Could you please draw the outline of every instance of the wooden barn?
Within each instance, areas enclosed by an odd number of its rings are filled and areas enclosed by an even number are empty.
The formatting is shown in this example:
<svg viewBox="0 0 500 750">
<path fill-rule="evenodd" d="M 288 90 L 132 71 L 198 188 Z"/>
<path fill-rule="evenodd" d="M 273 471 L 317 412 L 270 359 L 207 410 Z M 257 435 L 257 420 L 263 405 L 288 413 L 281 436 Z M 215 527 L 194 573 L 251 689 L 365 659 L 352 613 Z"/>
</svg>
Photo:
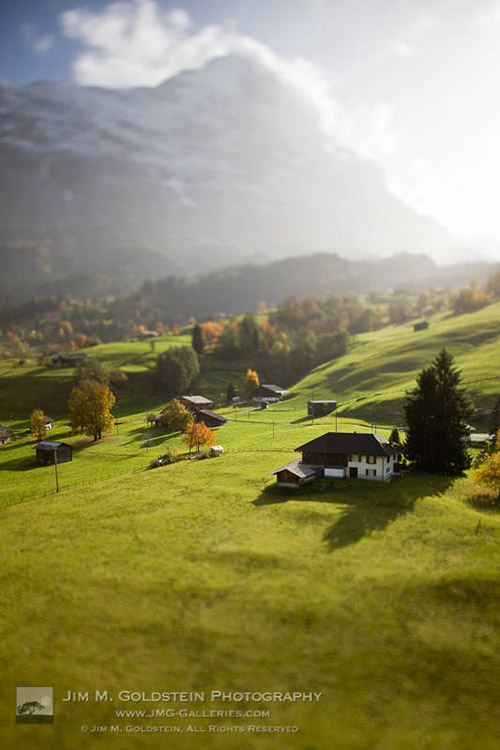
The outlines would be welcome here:
<svg viewBox="0 0 500 750">
<path fill-rule="evenodd" d="M 229 421 L 224 417 L 214 413 L 206 409 L 201 409 L 196 411 L 194 415 L 194 422 L 204 422 L 207 427 L 212 428 L 216 428 L 221 426 Z"/>
<path fill-rule="evenodd" d="M 64 442 L 46 441 L 42 441 L 35 446 L 37 462 L 42 465 L 52 465 L 56 463 L 56 458 L 58 464 L 70 461 L 72 461 L 72 446 Z"/>
<path fill-rule="evenodd" d="M 327 415 L 333 412 L 337 407 L 337 401 L 333 400 L 313 400 L 308 402 L 308 416 L 315 417 L 322 417 Z"/>
<path fill-rule="evenodd" d="M 68 353 L 70 354 L 58 354 L 52 356 L 51 361 L 53 366 L 62 367 L 75 367 L 85 362 L 87 358 L 87 354 Z"/>
<path fill-rule="evenodd" d="M 422 322 L 414 323 L 413 328 L 414 332 L 416 332 L 426 330 L 430 327 L 428 321 L 420 321 Z"/>
<path fill-rule="evenodd" d="M 212 409 L 214 406 L 214 402 L 207 398 L 201 395 L 191 395 L 187 396 L 183 396 L 179 399 L 183 405 L 193 413 L 199 410 L 204 409 Z"/>
<path fill-rule="evenodd" d="M 0 445 L 4 445 L 10 442 L 14 434 L 14 430 L 9 427 L 0 424 Z"/>
<path fill-rule="evenodd" d="M 277 476 L 277 486 L 296 488 L 313 482 L 319 474 L 318 470 L 307 465 L 301 462 L 299 458 L 270 473 Z"/>
</svg>

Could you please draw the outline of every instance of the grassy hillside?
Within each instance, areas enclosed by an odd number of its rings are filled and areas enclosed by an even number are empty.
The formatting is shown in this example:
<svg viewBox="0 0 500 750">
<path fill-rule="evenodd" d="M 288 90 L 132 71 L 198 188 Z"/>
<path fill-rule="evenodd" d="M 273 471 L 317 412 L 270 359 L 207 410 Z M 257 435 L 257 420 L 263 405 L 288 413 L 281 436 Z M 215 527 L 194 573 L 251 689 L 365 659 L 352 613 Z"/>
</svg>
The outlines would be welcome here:
<svg viewBox="0 0 500 750">
<path fill-rule="evenodd" d="M 269 452 L 233 451 L 218 459 L 176 464 L 156 470 L 123 476 L 44 498 L 21 501 L 2 510 L 1 574 L 5 617 L 0 653 L 4 676 L 0 691 L 0 733 L 3 747 L 37 748 L 94 747 L 95 735 L 81 734 L 81 724 L 121 725 L 124 732 L 112 738 L 115 748 L 145 747 L 146 737 L 126 733 L 127 725 L 229 726 L 297 725 L 300 733 L 281 736 L 200 734 L 164 738 L 167 748 L 269 748 L 327 750 L 420 748 L 424 743 L 440 749 L 496 748 L 500 740 L 497 692 L 500 620 L 498 579 L 500 519 L 468 480 L 411 476 L 385 487 L 359 482 L 317 486 L 298 494 L 276 490 L 266 473 L 288 457 Z M 117 719 L 114 708 L 151 709 L 151 703 L 119 704 L 118 690 L 321 690 L 320 705 L 250 704 L 253 709 L 271 708 L 271 716 L 263 719 Z M 34 727 L 13 725 L 13 690 L 18 684 L 54 686 L 57 718 L 53 726 Z M 60 701 L 71 690 L 106 689 L 116 698 L 114 704 L 73 704 Z M 242 708 L 240 703 L 217 703 L 188 708 Z M 221 441 L 230 446 L 232 425 L 220 431 Z M 60 471 L 74 469 L 78 459 Z"/>
<path fill-rule="evenodd" d="M 412 325 L 392 325 L 375 332 L 358 335 L 346 355 L 315 369 L 292 388 L 298 397 L 277 407 L 284 412 L 292 409 L 306 413 L 306 404 L 308 399 L 337 398 L 340 412 L 344 417 L 360 418 L 369 422 L 401 424 L 406 390 L 414 387 L 416 374 L 425 366 L 429 365 L 443 346 L 455 357 L 456 364 L 462 371 L 463 382 L 477 409 L 491 408 L 500 391 L 500 302 L 474 313 L 458 316 L 443 314 L 432 317 L 429 330 L 414 333 Z M 477 414 L 474 426 L 484 426 L 481 416 Z"/>
<path fill-rule="evenodd" d="M 59 466 L 60 494 L 54 493 L 54 467 L 36 467 L 32 442 L 25 436 L 0 449 L 0 564 L 4 614 L 0 642 L 0 746 L 24 750 L 103 747 L 122 749 L 163 746 L 177 750 L 395 750 L 431 747 L 440 750 L 496 750 L 500 742 L 497 678 L 500 666 L 500 516 L 487 490 L 478 490 L 470 479 L 411 475 L 386 485 L 359 481 L 319 481 L 301 492 L 278 490 L 268 473 L 295 457 L 293 448 L 335 426 L 335 415 L 312 421 L 305 415 L 308 398 L 336 397 L 342 405 L 338 430 L 369 430 L 373 420 L 386 435 L 416 373 L 445 345 L 455 356 L 479 404 L 489 404 L 498 388 L 498 305 L 462 318 L 435 317 L 429 331 L 416 334 L 407 327 L 393 327 L 359 337 L 346 357 L 316 369 L 293 389 L 297 397 L 263 411 L 223 410 L 233 420 L 216 432 L 226 454 L 213 460 L 184 461 L 148 471 L 149 460 L 180 444 L 179 436 L 146 427 L 145 412 L 164 403 L 135 395 L 118 400 L 119 430 L 98 443 L 68 434 L 63 402 L 52 435 L 75 445 L 74 461 Z M 2 365 L 3 400 L 0 422 L 5 423 L 11 408 L 15 427 L 25 427 L 30 401 L 43 392 L 52 399 L 71 385 L 73 371 Z M 186 704 L 119 703 L 118 691 L 322 691 L 319 704 L 211 702 Z M 19 685 L 54 686 L 56 716 L 53 726 L 14 725 L 15 688 Z M 148 341 L 97 347 L 94 355 L 127 369 L 153 366 Z M 115 709 L 270 710 L 270 716 L 117 717 Z M 114 697 L 114 703 L 63 703 L 67 691 L 106 690 Z M 184 731 L 174 736 L 146 737 L 148 728 L 175 725 Z M 250 727 L 298 726 L 298 733 L 249 732 Z M 222 386 L 224 374 L 209 372 L 201 376 L 214 390 Z M 96 725 L 120 727 L 112 736 L 81 731 Z M 242 726 L 242 733 L 208 732 L 209 727 Z"/>
</svg>

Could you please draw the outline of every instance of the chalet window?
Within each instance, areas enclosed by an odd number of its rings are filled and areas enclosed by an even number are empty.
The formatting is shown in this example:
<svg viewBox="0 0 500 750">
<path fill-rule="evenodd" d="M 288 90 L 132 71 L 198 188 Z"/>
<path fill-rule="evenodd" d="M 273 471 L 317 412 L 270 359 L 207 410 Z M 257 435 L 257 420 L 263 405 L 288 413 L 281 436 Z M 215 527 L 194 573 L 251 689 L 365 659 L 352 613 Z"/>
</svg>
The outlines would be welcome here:
<svg viewBox="0 0 500 750">
<path fill-rule="evenodd" d="M 350 457 L 349 455 L 349 460 L 352 462 L 361 462 L 361 457 L 358 455 L 351 455 Z"/>
<path fill-rule="evenodd" d="M 376 462 L 376 456 L 372 455 L 368 455 L 370 456 L 367 456 L 367 463 L 371 464 L 375 464 Z"/>
<path fill-rule="evenodd" d="M 375 477 L 377 474 L 377 473 L 376 469 L 366 469 L 365 471 L 365 475 L 367 476 L 371 476 Z"/>
</svg>

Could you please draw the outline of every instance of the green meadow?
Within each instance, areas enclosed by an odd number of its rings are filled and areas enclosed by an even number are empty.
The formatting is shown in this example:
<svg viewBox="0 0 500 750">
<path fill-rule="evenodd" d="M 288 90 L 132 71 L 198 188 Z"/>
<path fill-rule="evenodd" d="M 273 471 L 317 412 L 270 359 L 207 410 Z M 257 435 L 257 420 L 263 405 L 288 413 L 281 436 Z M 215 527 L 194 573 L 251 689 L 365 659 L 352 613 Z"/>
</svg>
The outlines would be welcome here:
<svg viewBox="0 0 500 750">
<path fill-rule="evenodd" d="M 170 750 L 421 750 L 495 750 L 500 744 L 498 682 L 500 667 L 500 513 L 489 492 L 476 487 L 468 477 L 408 475 L 387 485 L 361 481 L 320 481 L 299 491 L 278 489 L 269 473 L 297 456 L 293 448 L 327 430 L 370 430 L 372 422 L 383 435 L 401 420 L 404 390 L 413 385 L 415 375 L 445 345 L 454 354 L 477 406 L 489 406 L 498 392 L 499 305 L 459 318 L 434 317 L 428 331 L 414 334 L 410 327 L 395 326 L 358 337 L 345 357 L 317 368 L 291 389 L 295 397 L 261 412 L 229 407 L 221 410 L 231 421 L 216 432 L 226 452 L 220 458 L 184 461 L 150 470 L 150 461 L 174 446 L 183 450 L 180 436 L 146 426 L 145 414 L 164 405 L 161 399 L 118 396 L 119 429 L 98 443 L 68 433 L 62 392 L 72 386 L 74 371 L 1 364 L 1 424 L 11 419 L 19 438 L 0 449 L 0 561 L 3 614 L 1 622 L 0 747 L 25 750 L 164 747 Z M 119 702 L 118 691 L 321 691 L 319 703 L 269 703 L 209 702 L 183 705 Z M 74 461 L 59 466 L 60 493 L 54 493 L 55 467 L 36 467 L 32 441 L 24 435 L 32 398 L 44 393 L 46 412 L 57 418 L 51 436 L 74 444 Z M 55 720 L 53 725 L 15 725 L 15 687 L 21 685 L 54 686 Z M 96 347 L 102 360 L 127 368 L 153 366 L 148 341 Z M 118 717 L 114 711 L 153 708 L 270 711 L 269 716 Z M 341 414 L 312 421 L 305 413 L 308 398 L 338 398 Z M 223 389 L 225 373 L 208 371 L 199 376 L 212 395 Z M 166 726 L 183 729 L 174 736 L 127 729 Z M 90 692 L 90 702 L 62 702 L 68 691 Z M 94 691 L 107 689 L 114 702 L 93 702 Z M 261 731 L 274 726 L 298 728 L 286 734 Z M 81 731 L 94 725 L 108 727 L 107 733 Z M 221 731 L 232 725 L 243 731 Z"/>
</svg>

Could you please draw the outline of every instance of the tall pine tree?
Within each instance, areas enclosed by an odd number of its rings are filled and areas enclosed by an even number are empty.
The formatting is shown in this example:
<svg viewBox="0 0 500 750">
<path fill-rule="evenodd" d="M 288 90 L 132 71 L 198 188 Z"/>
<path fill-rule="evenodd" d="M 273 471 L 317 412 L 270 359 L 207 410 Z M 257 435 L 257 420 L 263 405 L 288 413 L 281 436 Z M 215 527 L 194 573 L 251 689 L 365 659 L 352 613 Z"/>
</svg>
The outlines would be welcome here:
<svg viewBox="0 0 500 750">
<path fill-rule="evenodd" d="M 467 421 L 472 412 L 471 404 L 460 385 L 461 380 L 460 373 L 453 365 L 453 357 L 443 348 L 430 367 L 423 369 L 417 377 L 417 387 L 407 394 L 405 413 L 408 429 L 404 450 L 405 456 L 421 471 L 459 475 L 470 465 L 467 444 L 463 439 L 468 433 Z"/>
<path fill-rule="evenodd" d="M 192 334 L 192 346 L 196 353 L 200 356 L 203 352 L 204 346 L 202 328 L 197 322 L 193 327 Z"/>
</svg>

